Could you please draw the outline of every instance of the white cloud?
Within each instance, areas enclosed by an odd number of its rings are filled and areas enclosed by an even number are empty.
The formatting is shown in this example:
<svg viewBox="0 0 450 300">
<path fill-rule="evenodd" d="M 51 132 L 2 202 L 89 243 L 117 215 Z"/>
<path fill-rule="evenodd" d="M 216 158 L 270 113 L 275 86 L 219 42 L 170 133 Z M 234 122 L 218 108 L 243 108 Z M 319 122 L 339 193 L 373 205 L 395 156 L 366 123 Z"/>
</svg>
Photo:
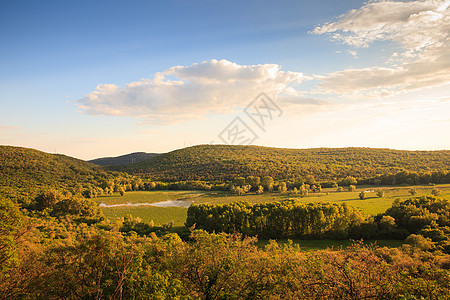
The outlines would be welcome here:
<svg viewBox="0 0 450 300">
<path fill-rule="evenodd" d="M 442 85 L 450 82 L 450 51 L 449 47 L 450 17 L 450 1 L 437 0 L 407 1 L 380 1 L 370 2 L 358 9 L 353 10 L 339 17 L 337 21 L 319 26 L 314 29 L 313 34 L 330 34 L 333 39 L 354 47 L 367 47 L 377 41 L 393 41 L 403 50 L 394 53 L 387 63 L 392 62 L 392 56 L 399 62 L 399 66 L 376 67 L 357 69 L 347 69 L 319 77 L 322 81 L 318 86 L 325 92 L 343 94 L 361 94 L 370 97 L 388 95 L 403 91 L 412 90 Z"/>
<path fill-rule="evenodd" d="M 176 66 L 155 74 L 151 79 L 143 79 L 130 83 L 123 87 L 112 84 L 100 84 L 95 90 L 79 101 L 79 108 L 85 113 L 95 115 L 111 115 L 140 117 L 151 123 L 169 123 L 175 121 L 201 117 L 211 113 L 223 113 L 230 112 L 239 107 L 244 107 L 257 95 L 262 91 L 273 96 L 280 95 L 290 85 L 296 85 L 306 78 L 302 73 L 285 71 L 281 71 L 281 66 L 274 64 L 248 65 L 241 65 L 225 60 L 212 60 L 187 66 Z"/>
</svg>

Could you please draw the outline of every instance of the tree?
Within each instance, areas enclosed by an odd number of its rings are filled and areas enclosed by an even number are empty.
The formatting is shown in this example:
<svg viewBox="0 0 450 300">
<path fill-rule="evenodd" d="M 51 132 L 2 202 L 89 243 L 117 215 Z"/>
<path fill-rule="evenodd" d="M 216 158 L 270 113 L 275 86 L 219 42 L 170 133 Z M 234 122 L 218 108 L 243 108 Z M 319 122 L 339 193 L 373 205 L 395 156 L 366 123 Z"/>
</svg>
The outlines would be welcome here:
<svg viewBox="0 0 450 300">
<path fill-rule="evenodd" d="M 356 191 L 356 187 L 354 185 L 350 185 L 348 188 L 349 193 L 350 192 L 352 192 Z"/>
<path fill-rule="evenodd" d="M 343 192 L 344 191 L 343 187 L 338 187 L 336 191 L 339 192 Z"/>
<path fill-rule="evenodd" d="M 301 185 L 299 190 L 301 197 L 305 197 L 308 196 L 308 190 L 305 185 L 304 183 L 303 185 Z"/>
<path fill-rule="evenodd" d="M 385 191 L 380 189 L 381 190 L 377 190 L 377 193 L 376 191 L 377 196 L 381 198 L 382 197 L 384 197 L 385 193 Z"/>
<path fill-rule="evenodd" d="M 363 191 L 362 190 L 359 194 L 359 198 L 362 200 L 364 200 L 366 196 L 365 192 Z"/>
<path fill-rule="evenodd" d="M 415 188 L 411 188 L 409 191 L 410 194 L 412 195 L 416 195 L 417 193 L 416 189 Z"/>
<path fill-rule="evenodd" d="M 414 247 L 423 250 L 427 250 L 431 249 L 432 245 L 432 243 L 430 239 L 426 238 L 421 235 L 411 234 L 405 240 L 406 243 L 409 244 Z"/>
<path fill-rule="evenodd" d="M 278 189 L 279 193 L 283 194 L 287 192 L 287 187 L 285 182 L 282 182 L 278 187 Z"/>
<path fill-rule="evenodd" d="M 254 176 L 248 176 L 245 181 L 247 185 L 248 184 L 252 186 L 251 187 L 254 189 L 257 189 L 260 184 L 260 177 Z"/>
<path fill-rule="evenodd" d="M 269 191 L 270 193 L 273 189 L 273 186 L 274 182 L 273 178 L 270 176 L 263 176 L 265 177 L 261 178 L 261 184 L 264 188 L 264 189 Z"/>
<path fill-rule="evenodd" d="M 231 191 L 233 194 L 241 196 L 245 194 L 245 193 L 244 189 L 239 186 L 232 186 Z"/>
<path fill-rule="evenodd" d="M 341 181 L 342 185 L 356 185 L 357 183 L 357 182 L 356 178 L 355 178 L 351 176 L 347 176 L 346 178 Z"/>
<path fill-rule="evenodd" d="M 397 226 L 393 217 L 389 216 L 383 216 L 379 222 L 379 227 L 383 234 L 389 237 L 391 237 L 393 233 L 397 228 Z"/>
<path fill-rule="evenodd" d="M 236 177 L 234 180 L 235 184 L 239 186 L 241 186 L 245 185 L 245 178 L 243 177 Z"/>
<path fill-rule="evenodd" d="M 308 185 L 312 185 L 316 183 L 316 180 L 313 175 L 307 175 L 305 178 L 305 183 L 310 184 Z"/>
<path fill-rule="evenodd" d="M 55 190 L 52 191 L 44 192 L 40 194 L 35 198 L 36 204 L 37 209 L 42 210 L 46 208 L 51 208 L 59 201 L 63 198 L 63 195 L 59 192 Z"/>
<path fill-rule="evenodd" d="M 124 188 L 122 187 L 120 187 L 119 190 L 120 195 L 123 196 L 124 196 L 125 192 Z"/>
<path fill-rule="evenodd" d="M 256 193 L 258 194 L 262 194 L 264 191 L 264 187 L 260 185 L 259 185 L 257 190 Z"/>
</svg>

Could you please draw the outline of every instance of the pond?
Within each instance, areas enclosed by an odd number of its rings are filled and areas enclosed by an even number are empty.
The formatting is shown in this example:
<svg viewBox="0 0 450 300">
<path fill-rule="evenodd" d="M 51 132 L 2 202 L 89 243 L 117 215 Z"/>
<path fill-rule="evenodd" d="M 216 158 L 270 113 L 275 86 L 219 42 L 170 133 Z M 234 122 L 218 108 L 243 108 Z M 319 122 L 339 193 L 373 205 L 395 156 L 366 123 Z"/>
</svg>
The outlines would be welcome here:
<svg viewBox="0 0 450 300">
<path fill-rule="evenodd" d="M 102 207 L 107 207 L 107 208 L 111 207 L 132 206 L 130 207 L 139 206 L 146 206 L 167 207 L 189 207 L 192 203 L 192 201 L 182 200 L 169 200 L 165 201 L 152 203 L 133 203 L 113 204 L 109 205 L 104 203 L 100 203 L 99 206 Z"/>
</svg>

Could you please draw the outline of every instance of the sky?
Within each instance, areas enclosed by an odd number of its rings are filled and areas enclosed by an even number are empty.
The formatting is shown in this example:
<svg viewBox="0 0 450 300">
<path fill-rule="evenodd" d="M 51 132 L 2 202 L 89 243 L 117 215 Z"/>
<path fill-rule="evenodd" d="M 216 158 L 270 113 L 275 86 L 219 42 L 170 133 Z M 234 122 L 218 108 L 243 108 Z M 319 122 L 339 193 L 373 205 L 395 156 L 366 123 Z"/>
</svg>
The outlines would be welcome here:
<svg viewBox="0 0 450 300">
<path fill-rule="evenodd" d="M 197 144 L 247 144 L 291 148 L 342 147 L 370 147 L 413 150 L 429 150 L 450 149 L 450 0 L 390 1 L 322 0 L 236 1 L 232 0 L 128 1 L 44 1 L 1 0 L 0 8 L 0 144 L 25 147 L 87 159 L 144 151 L 162 153 Z"/>
</svg>

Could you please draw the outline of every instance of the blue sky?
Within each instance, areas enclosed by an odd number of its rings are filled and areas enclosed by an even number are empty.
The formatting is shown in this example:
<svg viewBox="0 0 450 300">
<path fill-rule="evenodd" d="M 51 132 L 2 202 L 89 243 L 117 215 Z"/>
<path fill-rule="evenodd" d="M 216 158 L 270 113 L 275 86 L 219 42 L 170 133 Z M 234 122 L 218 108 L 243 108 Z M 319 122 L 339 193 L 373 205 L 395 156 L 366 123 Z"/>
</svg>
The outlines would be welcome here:
<svg viewBox="0 0 450 300">
<path fill-rule="evenodd" d="M 449 41 L 450 15 L 449 0 L 398 1 L 227 1 L 21 1 L 0 2 L 0 138 L 0 144 L 30 147 L 49 152 L 57 152 L 84 159 L 122 154 L 137 151 L 164 152 L 195 144 L 222 143 L 219 135 L 237 116 L 250 126 L 256 126 L 243 111 L 262 90 L 283 111 L 283 115 L 268 119 L 263 130 L 253 128 L 258 137 L 253 143 L 266 146 L 299 148 L 360 146 L 405 149 L 449 149 L 450 74 Z"/>
</svg>

